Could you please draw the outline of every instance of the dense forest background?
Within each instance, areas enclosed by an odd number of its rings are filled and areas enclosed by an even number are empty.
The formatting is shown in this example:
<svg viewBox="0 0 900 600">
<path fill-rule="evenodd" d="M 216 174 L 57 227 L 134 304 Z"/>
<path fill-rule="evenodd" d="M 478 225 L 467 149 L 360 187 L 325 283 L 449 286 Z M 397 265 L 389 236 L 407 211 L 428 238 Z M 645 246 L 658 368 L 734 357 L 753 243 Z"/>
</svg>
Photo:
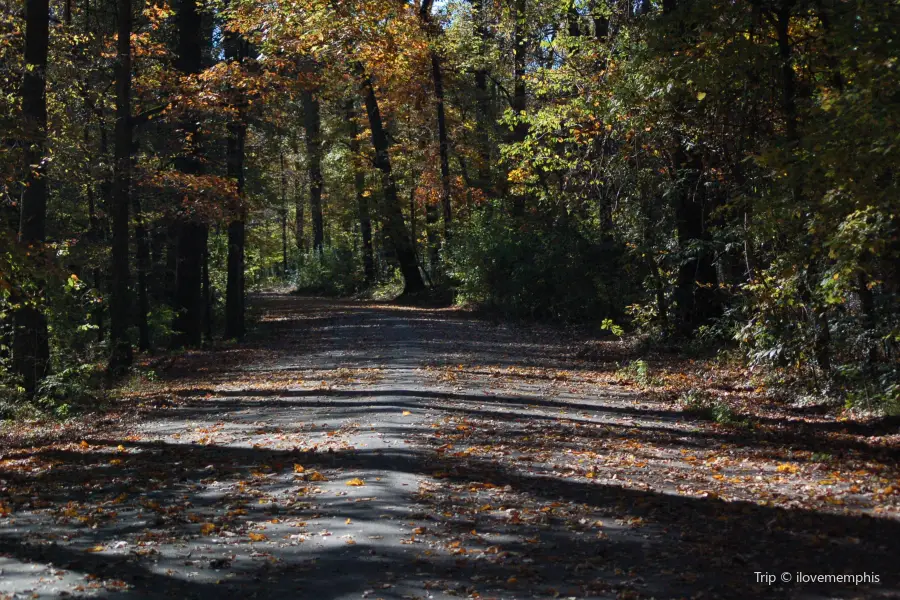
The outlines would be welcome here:
<svg viewBox="0 0 900 600">
<path fill-rule="evenodd" d="M 441 2 L 388 0 L 209 1 L 1 0 L 0 15 L 0 391 L 7 414 L 26 404 L 64 414 L 91 398 L 105 376 L 126 373 L 136 353 L 171 350 L 242 338 L 247 328 L 246 294 L 267 285 L 289 285 L 316 294 L 448 296 L 514 317 L 596 325 L 616 336 L 635 331 L 647 345 L 676 345 L 686 351 L 717 349 L 773 377 L 858 408 L 895 411 L 900 403 L 900 202 L 897 167 L 900 162 L 900 2 L 893 0 L 474 0 Z"/>
</svg>

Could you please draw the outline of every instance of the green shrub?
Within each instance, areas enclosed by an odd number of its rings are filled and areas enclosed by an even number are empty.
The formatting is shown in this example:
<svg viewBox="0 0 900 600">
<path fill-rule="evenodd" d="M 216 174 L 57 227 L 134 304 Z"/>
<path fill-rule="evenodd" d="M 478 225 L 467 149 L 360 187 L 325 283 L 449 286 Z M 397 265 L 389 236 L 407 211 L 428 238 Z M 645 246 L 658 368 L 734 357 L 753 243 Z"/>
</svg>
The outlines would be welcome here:
<svg viewBox="0 0 900 600">
<path fill-rule="evenodd" d="M 616 375 L 624 379 L 632 380 L 642 386 L 649 386 L 657 384 L 659 380 L 651 375 L 650 368 L 646 361 L 640 359 L 635 360 L 620 368 L 616 371 Z"/>
<path fill-rule="evenodd" d="M 37 391 L 37 405 L 58 418 L 67 418 L 72 414 L 82 410 L 96 407 L 101 398 L 103 369 L 94 364 L 79 364 L 47 376 L 42 382 Z"/>
<path fill-rule="evenodd" d="M 453 237 L 445 256 L 451 281 L 455 285 L 459 302 L 477 304 L 513 317 L 547 319 L 564 321 L 593 320 L 621 315 L 631 291 L 626 278 L 622 277 L 623 252 L 618 244 L 597 234 L 592 234 L 569 220 L 532 218 L 524 222 L 511 218 L 499 203 L 490 204 L 473 214 L 470 224 Z"/>
<path fill-rule="evenodd" d="M 678 404 L 684 412 L 691 414 L 700 419 L 712 421 L 721 425 L 741 427 L 746 427 L 750 424 L 746 419 L 742 419 L 738 413 L 727 403 L 702 390 L 692 390 L 682 393 L 678 400 Z"/>
<path fill-rule="evenodd" d="M 364 280 L 361 261 L 349 246 L 326 247 L 321 254 L 315 251 L 305 254 L 299 262 L 294 281 L 296 292 L 329 296 L 344 296 L 352 294 L 362 288 Z"/>
</svg>

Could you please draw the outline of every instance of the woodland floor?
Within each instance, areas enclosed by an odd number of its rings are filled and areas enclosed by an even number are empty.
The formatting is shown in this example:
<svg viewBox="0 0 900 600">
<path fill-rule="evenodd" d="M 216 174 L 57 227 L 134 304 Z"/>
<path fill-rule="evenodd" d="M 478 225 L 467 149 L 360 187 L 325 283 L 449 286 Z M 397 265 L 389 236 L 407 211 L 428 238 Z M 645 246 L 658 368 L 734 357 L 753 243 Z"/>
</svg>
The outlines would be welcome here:
<svg viewBox="0 0 900 600">
<path fill-rule="evenodd" d="M 666 357 L 649 360 L 657 381 L 642 387 L 616 373 L 616 346 L 594 361 L 580 360 L 570 334 L 546 327 L 496 324 L 453 310 L 304 298 L 272 293 L 253 298 L 261 321 L 246 344 L 184 354 L 123 391 L 113 412 L 58 428 L 5 430 L 0 438 L 0 597 L 292 598 L 325 600 L 343 598 L 900 598 L 900 436 L 896 430 L 841 420 L 770 399 L 742 373 L 720 370 L 714 375 L 691 361 Z M 679 390 L 700 386 L 730 403 L 748 422 L 727 428 L 682 412 L 675 401 Z M 880 584 L 782 582 L 781 573 L 876 575 Z M 756 571 L 776 576 L 774 583 L 759 580 Z"/>
</svg>

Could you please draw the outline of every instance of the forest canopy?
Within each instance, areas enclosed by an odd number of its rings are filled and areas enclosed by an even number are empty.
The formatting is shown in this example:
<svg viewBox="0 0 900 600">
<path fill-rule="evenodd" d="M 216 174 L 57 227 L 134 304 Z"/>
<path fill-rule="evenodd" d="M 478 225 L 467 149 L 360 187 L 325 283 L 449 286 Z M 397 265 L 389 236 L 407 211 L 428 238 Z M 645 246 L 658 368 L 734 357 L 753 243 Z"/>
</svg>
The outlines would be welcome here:
<svg viewBox="0 0 900 600">
<path fill-rule="evenodd" d="M 617 335 L 633 331 L 649 344 L 712 349 L 851 405 L 890 411 L 900 410 L 900 199 L 897 168 L 900 163 L 900 2 L 893 0 L 378 0 L 259 2 L 252 0 L 0 0 L 0 394 L 4 410 L 35 398 L 63 411 L 99 384 L 101 373 L 123 374 L 139 353 L 195 347 L 247 333 L 247 292 L 276 284 L 315 294 L 447 296 L 515 318 L 594 324 Z"/>
</svg>

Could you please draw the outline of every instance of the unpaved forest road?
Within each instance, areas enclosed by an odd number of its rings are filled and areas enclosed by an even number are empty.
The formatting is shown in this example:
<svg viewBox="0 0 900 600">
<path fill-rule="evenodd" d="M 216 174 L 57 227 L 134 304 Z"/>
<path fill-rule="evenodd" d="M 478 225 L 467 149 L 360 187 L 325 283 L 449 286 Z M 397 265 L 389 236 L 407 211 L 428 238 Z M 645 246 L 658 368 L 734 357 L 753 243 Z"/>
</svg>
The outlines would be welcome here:
<svg viewBox="0 0 900 600">
<path fill-rule="evenodd" d="M 120 435 L 98 433 L 70 443 L 8 450 L 3 459 L 0 517 L 0 597 L 273 598 L 327 599 L 350 598 L 765 598 L 900 597 L 900 524 L 890 490 L 866 508 L 813 510 L 815 488 L 835 470 L 873 468 L 882 486 L 895 475 L 894 454 L 855 441 L 832 450 L 845 462 L 824 468 L 807 458 L 818 448 L 804 436 L 783 443 L 690 420 L 669 404 L 652 401 L 638 389 L 613 385 L 571 357 L 559 331 L 485 323 L 455 311 L 418 309 L 267 294 L 254 298 L 263 320 L 246 344 L 228 349 L 187 354 L 125 400 L 141 414 L 136 427 Z M 805 574 L 876 574 L 879 584 L 765 582 L 755 572 L 796 575 Z M 875 517 L 860 514 L 880 503 L 890 509 Z"/>
</svg>

